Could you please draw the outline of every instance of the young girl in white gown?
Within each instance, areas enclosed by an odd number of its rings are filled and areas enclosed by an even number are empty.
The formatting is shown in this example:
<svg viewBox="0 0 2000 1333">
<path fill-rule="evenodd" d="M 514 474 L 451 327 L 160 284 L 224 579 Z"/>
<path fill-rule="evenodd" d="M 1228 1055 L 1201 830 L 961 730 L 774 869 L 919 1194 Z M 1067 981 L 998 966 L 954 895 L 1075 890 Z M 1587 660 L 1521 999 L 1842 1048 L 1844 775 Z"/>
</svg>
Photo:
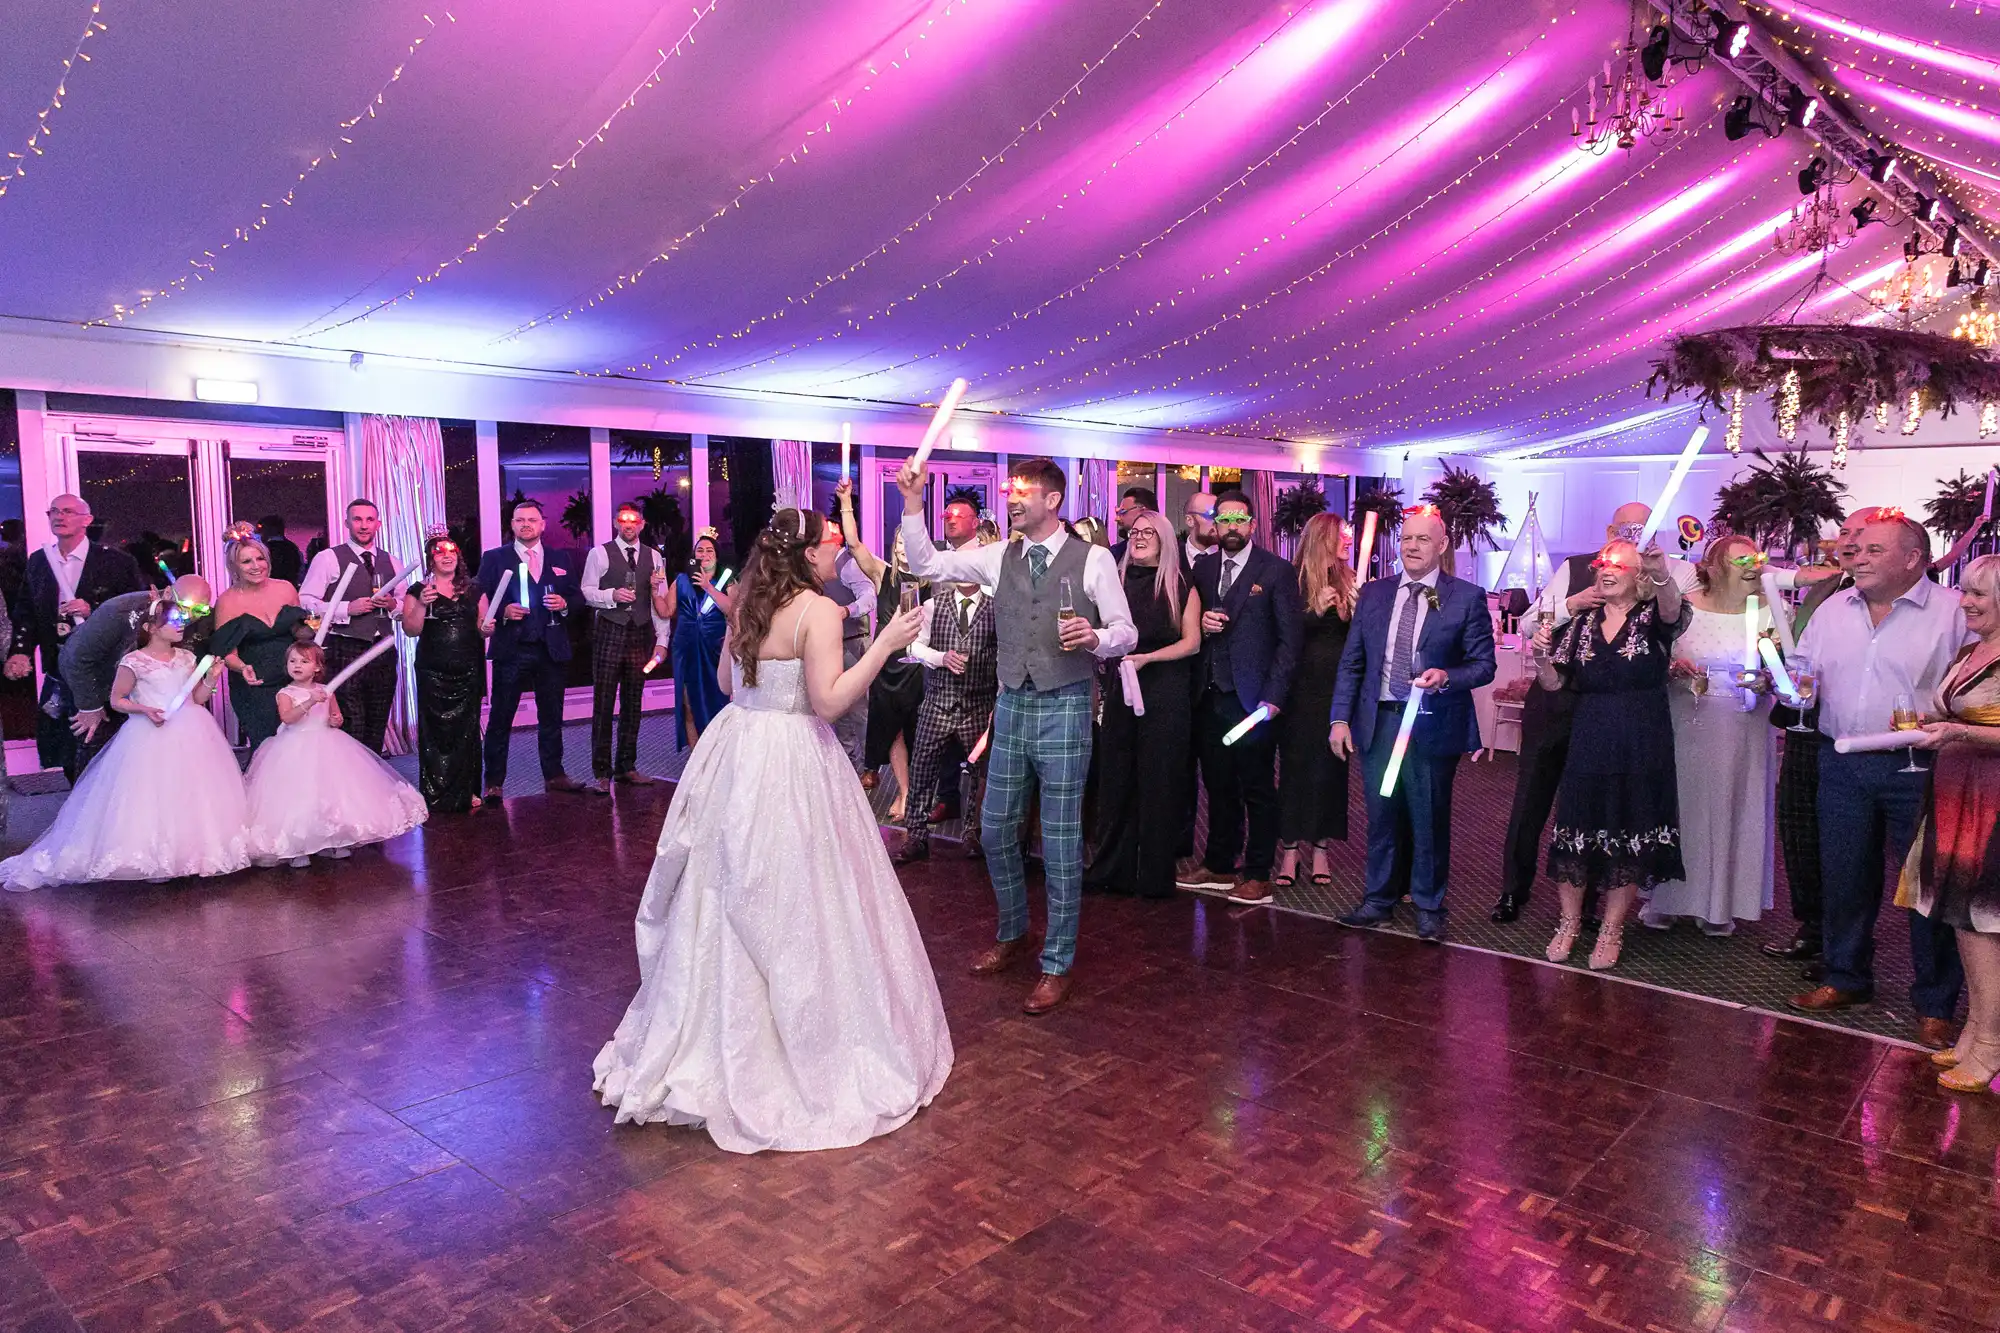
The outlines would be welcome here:
<svg viewBox="0 0 2000 1333">
<path fill-rule="evenodd" d="M 247 776 L 251 856 L 263 865 L 284 861 L 304 867 L 315 852 L 337 860 L 351 855 L 351 848 L 391 839 L 425 822 L 428 810 L 421 794 L 384 761 L 340 729 L 342 721 L 337 701 L 319 681 L 324 668 L 323 651 L 311 641 L 290 646 L 284 663 L 291 683 L 279 690 L 276 701 L 281 725 L 276 735 L 258 749 Z"/>
<path fill-rule="evenodd" d="M 719 678 L 731 701 L 701 733 L 669 809 L 636 923 L 641 977 L 638 993 L 594 1065 L 596 1090 L 622 1121 L 700 1125 L 728 1152 L 849 1147 L 902 1126 L 940 1090 L 954 1062 L 949 1032 L 926 951 L 870 809 L 828 721 L 855 705 L 885 661 L 914 641 L 923 613 L 915 610 L 893 619 L 858 663 L 842 671 L 840 612 L 816 590 L 832 573 L 841 535 L 816 513 L 779 511 L 744 565 Z"/>
<path fill-rule="evenodd" d="M 140 647 L 121 659 L 108 701 L 111 708 L 128 716 L 114 737 L 84 771 L 52 823 L 27 851 L 0 864 L 0 880 L 8 889 L 25 890 L 55 884 L 110 880 L 163 880 L 230 873 L 248 866 L 244 784 L 233 752 L 206 705 L 222 665 L 217 661 L 176 707 L 198 664 L 191 653 L 178 647 L 186 627 L 182 612 L 170 599 L 149 608 L 139 623 Z"/>
</svg>

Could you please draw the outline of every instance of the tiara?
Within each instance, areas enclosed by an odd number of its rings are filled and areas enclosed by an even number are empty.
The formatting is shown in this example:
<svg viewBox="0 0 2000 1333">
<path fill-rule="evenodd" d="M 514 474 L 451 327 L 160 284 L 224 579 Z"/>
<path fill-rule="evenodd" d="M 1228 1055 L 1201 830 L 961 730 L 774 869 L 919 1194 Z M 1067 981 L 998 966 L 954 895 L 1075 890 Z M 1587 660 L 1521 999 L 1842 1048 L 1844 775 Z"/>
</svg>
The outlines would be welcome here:
<svg viewBox="0 0 2000 1333">
<path fill-rule="evenodd" d="M 449 529 L 444 523 L 431 524 L 426 531 L 426 537 L 427 541 L 449 536 Z"/>
<path fill-rule="evenodd" d="M 704 539 L 714 542 L 718 540 L 719 534 L 717 528 L 713 526 L 706 526 L 699 530 L 694 537 L 697 542 Z"/>
</svg>

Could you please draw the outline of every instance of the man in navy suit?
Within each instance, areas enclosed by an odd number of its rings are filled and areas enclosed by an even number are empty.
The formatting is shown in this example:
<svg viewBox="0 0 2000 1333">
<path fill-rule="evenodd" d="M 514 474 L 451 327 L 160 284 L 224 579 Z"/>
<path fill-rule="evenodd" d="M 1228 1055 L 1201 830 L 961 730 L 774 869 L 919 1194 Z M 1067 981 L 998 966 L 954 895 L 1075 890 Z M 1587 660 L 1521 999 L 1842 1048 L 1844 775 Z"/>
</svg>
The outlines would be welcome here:
<svg viewBox="0 0 2000 1333">
<path fill-rule="evenodd" d="M 546 790 L 570 792 L 595 791 L 567 775 L 563 767 L 563 709 L 568 664 L 572 655 L 565 618 L 572 601 L 580 601 L 580 563 L 573 553 L 546 548 L 541 541 L 546 521 L 539 503 L 527 498 L 516 502 L 511 521 L 515 542 L 483 553 L 476 581 L 487 597 L 493 600 L 502 574 L 513 571 L 503 603 L 489 605 L 488 614 L 496 623 L 491 642 L 492 691 L 484 750 L 487 801 L 502 798 L 513 724 L 522 692 L 532 690 L 536 705 L 539 759 Z"/>
<path fill-rule="evenodd" d="M 1208 802 L 1208 837 L 1202 863 L 1184 865 L 1178 882 L 1191 887 L 1228 888 L 1233 902 L 1255 904 L 1272 902 L 1269 877 L 1276 850 L 1278 810 L 1275 776 L 1276 716 L 1286 701 L 1303 634 L 1303 610 L 1295 570 L 1278 555 L 1251 544 L 1256 522 L 1246 495 L 1233 490 L 1218 498 L 1216 518 L 1221 540 L 1216 557 L 1195 561 L 1191 572 L 1204 609 L 1202 620 L 1205 643 L 1196 708 L 1196 736 Z M 1230 746 L 1224 736 L 1261 705 L 1269 716 Z M 1234 873 L 1239 852 L 1243 861 L 1240 875 Z"/>
<path fill-rule="evenodd" d="M 1449 866 L 1452 782 L 1461 756 L 1481 746 L 1471 691 L 1495 677 L 1494 641 L 1485 592 L 1477 585 L 1441 572 L 1448 537 L 1436 511 L 1426 507 L 1406 514 L 1400 537 L 1402 575 L 1370 581 L 1361 591 L 1338 672 L 1331 716 L 1330 747 L 1343 759 L 1359 748 L 1364 758 L 1368 837 L 1365 900 L 1339 922 L 1363 928 L 1388 922 L 1405 882 L 1417 908 L 1419 939 L 1442 942 Z M 1419 716 L 1396 785 L 1386 797 L 1380 791 L 1412 686 L 1424 689 L 1427 714 Z"/>
</svg>

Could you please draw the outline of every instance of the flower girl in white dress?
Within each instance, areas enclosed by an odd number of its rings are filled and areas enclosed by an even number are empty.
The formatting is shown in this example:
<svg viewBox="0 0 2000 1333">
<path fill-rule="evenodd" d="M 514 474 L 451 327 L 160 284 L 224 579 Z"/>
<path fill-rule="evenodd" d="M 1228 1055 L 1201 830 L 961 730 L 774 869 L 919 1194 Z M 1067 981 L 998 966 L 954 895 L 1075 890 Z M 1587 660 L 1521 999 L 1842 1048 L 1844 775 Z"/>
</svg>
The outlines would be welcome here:
<svg viewBox="0 0 2000 1333">
<path fill-rule="evenodd" d="M 261 865 L 285 861 L 302 868 L 316 852 L 332 859 L 347 858 L 353 847 L 389 840 L 423 823 L 428 815 L 423 797 L 383 760 L 342 731 L 338 702 L 319 680 L 324 667 L 323 651 L 311 641 L 290 646 L 284 662 L 291 682 L 277 693 L 277 707 L 281 724 L 277 734 L 258 749 L 247 776 L 251 855 Z"/>
<path fill-rule="evenodd" d="M 833 576 L 841 535 L 818 514 L 785 508 L 759 537 L 738 584 L 720 679 L 731 701 L 700 734 L 668 812 L 637 919 L 641 987 L 594 1066 L 596 1091 L 621 1122 L 702 1125 L 718 1147 L 737 1153 L 844 1148 L 899 1128 L 935 1097 L 953 1066 L 952 1044 L 928 955 L 872 813 L 829 722 L 852 708 L 886 660 L 915 640 L 922 612 L 894 617 L 859 662 L 842 670 L 840 609 L 818 591 Z"/>
<path fill-rule="evenodd" d="M 53 884 L 108 880 L 151 880 L 225 874 L 248 866 L 244 788 L 233 752 L 206 705 L 222 665 L 218 662 L 182 697 L 198 664 L 191 653 L 178 647 L 185 630 L 185 617 L 173 600 L 161 600 L 139 621 L 140 647 L 120 660 L 108 705 L 128 717 L 112 740 L 84 771 L 52 824 L 27 851 L 0 864 L 0 880 L 8 889 L 25 890 Z"/>
</svg>

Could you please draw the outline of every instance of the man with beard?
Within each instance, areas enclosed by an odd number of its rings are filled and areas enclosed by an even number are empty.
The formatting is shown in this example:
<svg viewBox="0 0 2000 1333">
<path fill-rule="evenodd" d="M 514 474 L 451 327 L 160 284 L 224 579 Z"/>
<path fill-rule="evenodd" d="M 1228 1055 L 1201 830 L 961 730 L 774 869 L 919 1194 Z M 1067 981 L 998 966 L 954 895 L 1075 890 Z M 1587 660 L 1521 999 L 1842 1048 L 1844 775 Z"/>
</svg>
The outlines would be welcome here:
<svg viewBox="0 0 2000 1333">
<path fill-rule="evenodd" d="M 1177 880 L 1186 887 L 1228 888 L 1233 902 L 1249 905 L 1272 902 L 1269 877 L 1276 851 L 1278 810 L 1275 777 L 1276 718 L 1286 701 L 1303 634 L 1303 610 L 1296 576 L 1288 561 L 1252 543 L 1256 522 L 1247 496 L 1233 490 L 1219 497 L 1215 521 L 1220 530 L 1219 553 L 1194 565 L 1193 578 L 1203 606 L 1204 656 L 1197 678 L 1196 733 L 1208 803 L 1208 836 L 1202 863 L 1184 866 Z M 1266 717 L 1232 744 L 1224 737 L 1261 707 Z"/>
</svg>

